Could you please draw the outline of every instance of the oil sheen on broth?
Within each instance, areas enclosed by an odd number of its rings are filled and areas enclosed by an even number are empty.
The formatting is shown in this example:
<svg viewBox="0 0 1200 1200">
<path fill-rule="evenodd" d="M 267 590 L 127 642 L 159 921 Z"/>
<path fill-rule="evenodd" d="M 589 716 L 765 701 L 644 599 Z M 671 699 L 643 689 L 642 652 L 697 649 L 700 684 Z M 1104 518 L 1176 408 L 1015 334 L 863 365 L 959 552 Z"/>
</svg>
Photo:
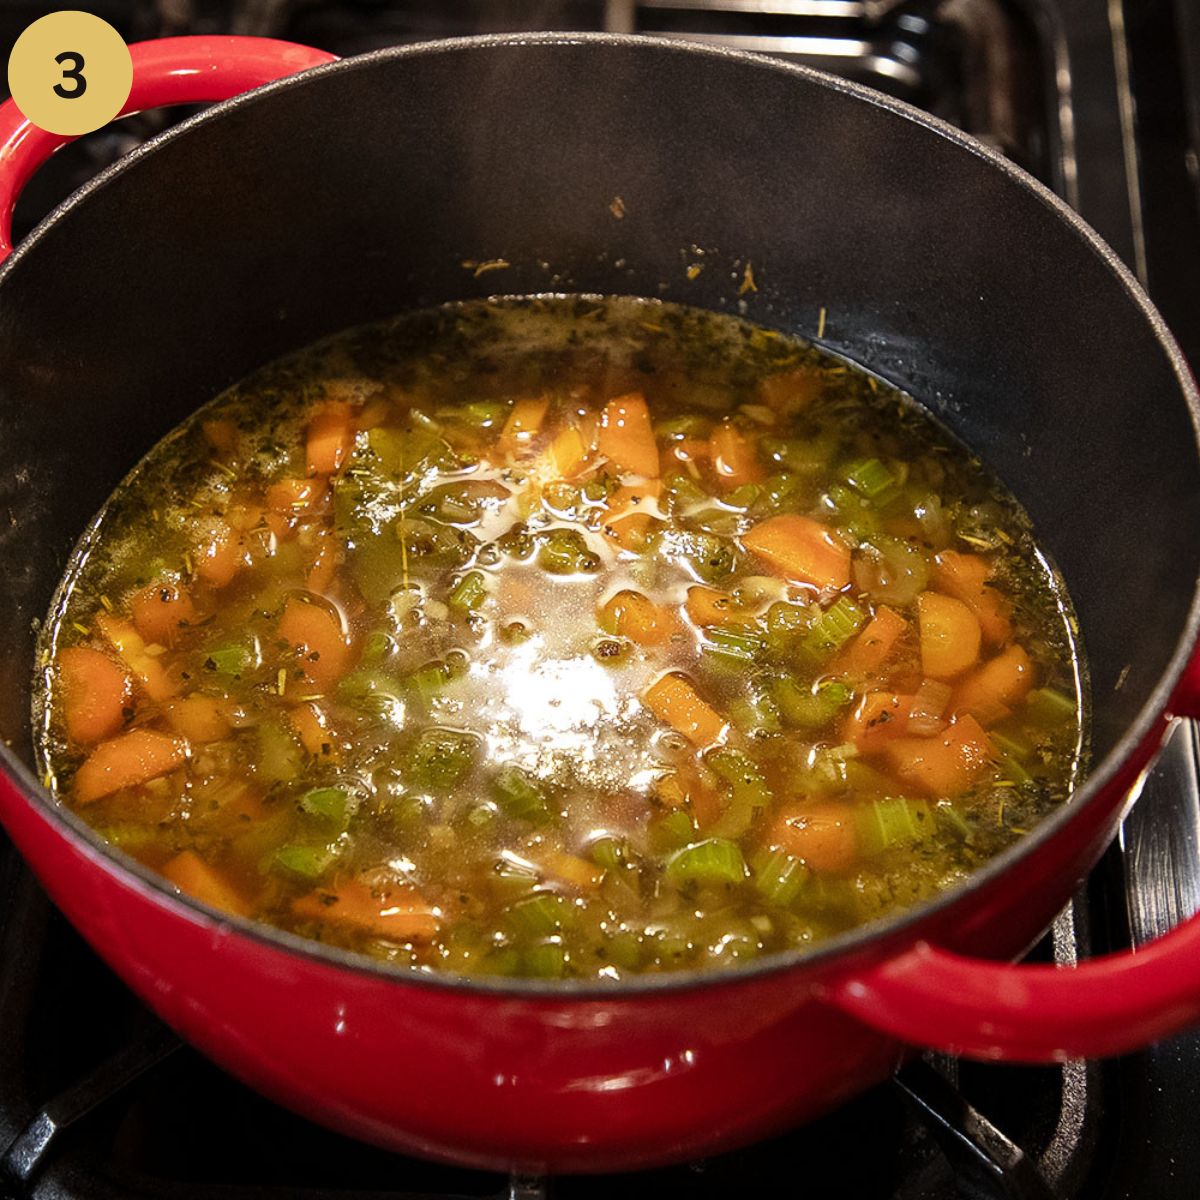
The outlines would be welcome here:
<svg viewBox="0 0 1200 1200">
<path fill-rule="evenodd" d="M 50 786 L 112 843 L 209 905 L 402 965 L 467 973 L 616 979 L 637 972 L 724 966 L 821 940 L 953 887 L 1068 796 L 1080 766 L 1081 709 L 1071 607 L 1017 504 L 969 454 L 905 397 L 842 360 L 735 319 L 644 300 L 561 297 L 463 303 L 352 331 L 264 369 L 217 399 L 154 448 L 112 497 L 78 547 L 42 638 L 39 749 Z"/>
</svg>

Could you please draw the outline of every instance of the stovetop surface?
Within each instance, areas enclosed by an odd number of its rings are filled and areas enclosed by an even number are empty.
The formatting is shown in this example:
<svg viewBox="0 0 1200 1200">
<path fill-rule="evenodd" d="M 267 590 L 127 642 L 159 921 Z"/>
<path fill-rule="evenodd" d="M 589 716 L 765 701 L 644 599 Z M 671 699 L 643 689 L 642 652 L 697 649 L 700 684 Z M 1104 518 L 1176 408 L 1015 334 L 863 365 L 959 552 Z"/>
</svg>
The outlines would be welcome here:
<svg viewBox="0 0 1200 1200">
<path fill-rule="evenodd" d="M 8 844 L 0 840 L 0 1199 L 68 1200 L 162 1198 L 377 1200 L 411 1197 L 655 1197 L 719 1197 L 774 1193 L 783 1185 L 820 1200 L 1035 1200 L 1193 1200 L 1200 1191 L 1200 1035 L 1186 1035 L 1117 1061 L 1022 1069 L 931 1058 L 820 1121 L 770 1142 L 700 1163 L 620 1177 L 528 1181 L 453 1169 L 390 1155 L 318 1128 L 262 1099 L 177 1042 L 131 997 L 48 904 Z M 235 32 L 286 37 L 346 55 L 404 41 L 498 30 L 603 29 L 685 36 L 776 53 L 851 76 L 937 113 L 1003 150 L 1058 191 L 1100 231 L 1150 290 L 1192 361 L 1200 363 L 1200 8 L 1186 0 L 934 0 L 280 0 L 108 0 L 86 6 L 117 25 L 127 40 L 185 32 Z M 1195 910 L 1200 899 L 1200 794 L 1196 731 L 1179 724 L 1116 845 L 1034 955 L 1061 962 L 1146 940 Z M 151 112 L 84 139 L 59 155 L 33 182 L 17 211 L 18 237 L 84 180 L 172 118 Z M 0 47 L 51 7 L 0 0 Z"/>
</svg>

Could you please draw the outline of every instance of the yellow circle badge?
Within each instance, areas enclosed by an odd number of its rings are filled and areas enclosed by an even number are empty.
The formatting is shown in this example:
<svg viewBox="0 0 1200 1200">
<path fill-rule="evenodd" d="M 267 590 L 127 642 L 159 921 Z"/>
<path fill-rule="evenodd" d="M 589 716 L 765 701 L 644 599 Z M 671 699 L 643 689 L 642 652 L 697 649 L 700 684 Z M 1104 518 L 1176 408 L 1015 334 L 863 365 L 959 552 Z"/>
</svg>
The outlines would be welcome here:
<svg viewBox="0 0 1200 1200">
<path fill-rule="evenodd" d="M 99 17 L 80 11 L 57 11 L 34 22 L 18 37 L 8 60 L 8 86 L 16 106 L 27 119 L 44 130 L 64 136 L 78 136 L 100 128 L 116 116 L 127 100 L 132 87 L 133 71 L 129 49 L 115 29 Z"/>
</svg>

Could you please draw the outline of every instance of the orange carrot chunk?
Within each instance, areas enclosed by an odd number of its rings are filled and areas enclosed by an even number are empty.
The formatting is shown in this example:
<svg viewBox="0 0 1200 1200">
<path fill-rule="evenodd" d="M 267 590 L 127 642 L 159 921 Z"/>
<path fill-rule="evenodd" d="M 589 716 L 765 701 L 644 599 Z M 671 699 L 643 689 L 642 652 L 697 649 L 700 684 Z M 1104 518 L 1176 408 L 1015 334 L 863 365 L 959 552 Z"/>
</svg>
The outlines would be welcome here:
<svg viewBox="0 0 1200 1200">
<path fill-rule="evenodd" d="M 177 684 L 160 662 L 159 657 L 148 652 L 144 639 L 137 632 L 132 624 L 104 611 L 96 614 L 96 623 L 101 632 L 113 646 L 121 660 L 138 681 L 142 689 L 151 700 L 162 701 L 174 696 L 178 690 Z"/>
<path fill-rule="evenodd" d="M 266 507 L 274 513 L 286 515 L 309 513 L 323 501 L 327 493 L 326 481 L 322 478 L 286 478 L 277 481 L 268 487 L 265 494 Z"/>
<path fill-rule="evenodd" d="M 801 860 L 813 870 L 819 872 L 842 872 L 854 866 L 859 854 L 858 837 L 853 810 L 850 805 L 834 802 L 801 802 L 781 809 L 771 827 L 768 837 L 769 845 Z"/>
<path fill-rule="evenodd" d="M 685 606 L 689 618 L 697 627 L 705 628 L 714 626 L 744 623 L 749 619 L 738 607 L 732 595 L 721 590 L 697 585 L 689 587 Z"/>
<path fill-rule="evenodd" d="M 339 680 L 350 667 L 352 654 L 350 645 L 334 615 L 324 608 L 294 598 L 287 602 L 278 627 L 279 637 L 293 647 L 306 678 L 322 689 L 331 686 Z"/>
<path fill-rule="evenodd" d="M 623 590 L 609 599 L 600 610 L 599 621 L 602 628 L 615 635 L 625 637 L 643 646 L 658 645 L 667 639 L 677 625 L 669 611 L 637 591 Z"/>
<path fill-rule="evenodd" d="M 741 538 L 744 546 L 764 561 L 778 574 L 795 581 L 812 584 L 821 588 L 841 589 L 850 582 L 851 553 L 849 547 L 834 534 L 816 521 L 797 515 L 787 514 L 767 519 L 754 527 Z"/>
<path fill-rule="evenodd" d="M 619 487 L 607 500 L 609 512 L 602 522 L 605 533 L 615 539 L 622 548 L 635 552 L 643 548 L 656 518 L 647 511 L 642 511 L 643 505 L 651 505 L 661 496 L 661 482 L 655 479 L 639 485 Z"/>
<path fill-rule="evenodd" d="M 550 444 L 549 457 L 552 469 L 557 477 L 566 480 L 573 479 L 588 462 L 590 455 L 590 449 L 579 429 L 571 426 L 560 431 Z"/>
<path fill-rule="evenodd" d="M 130 698 L 131 682 L 125 671 L 109 657 L 99 651 L 85 647 L 70 647 L 60 652 L 58 662 L 59 680 L 63 695 L 63 709 L 68 739 L 76 744 L 89 744 L 110 736 L 122 727 Z"/>
<path fill-rule="evenodd" d="M 960 674 L 978 661 L 981 641 L 980 623 L 965 602 L 934 592 L 925 592 L 917 597 L 918 618 L 922 668 L 927 678 L 948 679 Z"/>
<path fill-rule="evenodd" d="M 666 674 L 647 690 L 643 698 L 648 708 L 661 720 L 670 725 L 696 745 L 707 746 L 717 741 L 726 727 L 724 719 L 701 698 L 689 681 L 677 674 Z"/>
<path fill-rule="evenodd" d="M 194 695 L 170 702 L 165 708 L 166 719 L 173 731 L 189 741 L 199 743 L 208 743 L 221 740 L 229 735 L 231 728 L 225 710 L 225 703 L 212 696 Z"/>
<path fill-rule="evenodd" d="M 183 851 L 167 862 L 162 869 L 162 874 L 182 892 L 215 908 L 238 915 L 249 916 L 252 907 L 231 881 L 226 878 L 218 869 L 205 862 L 192 851 Z"/>
<path fill-rule="evenodd" d="M 899 779 L 931 796 L 950 798 L 964 791 L 989 766 L 994 752 L 986 734 L 975 718 L 967 714 L 959 717 L 940 734 L 926 738 L 900 738 L 887 743 L 883 752 Z"/>
<path fill-rule="evenodd" d="M 297 916 L 349 926 L 363 933 L 401 941 L 427 941 L 436 936 L 439 925 L 438 915 L 413 887 L 397 884 L 373 886 L 355 878 L 330 888 L 320 888 L 294 902 L 292 908 Z"/>
<path fill-rule="evenodd" d="M 903 736 L 907 733 L 912 700 L 911 696 L 879 691 L 867 693 L 839 726 L 839 737 L 844 742 L 852 742 L 865 753 L 880 749 L 886 741 Z"/>
<path fill-rule="evenodd" d="M 734 425 L 729 422 L 722 422 L 710 436 L 710 454 L 713 470 L 722 486 L 731 490 L 744 484 L 758 482 L 765 478 L 765 471 L 760 463 L 753 443 Z"/>
<path fill-rule="evenodd" d="M 81 804 L 90 803 L 121 789 L 134 786 L 168 773 L 185 760 L 185 742 L 173 736 L 147 729 L 137 729 L 100 743 L 78 769 L 73 782 L 73 790 L 76 801 Z"/>
<path fill-rule="evenodd" d="M 970 713 L 986 723 L 1019 704 L 1033 687 L 1034 669 L 1028 654 L 1020 644 L 1013 643 L 998 655 L 978 668 L 959 685 L 952 702 L 953 711 Z"/>
<path fill-rule="evenodd" d="M 516 401 L 508 417 L 498 440 L 498 446 L 507 456 L 512 457 L 528 447 L 540 431 L 549 407 L 549 399 L 542 397 L 520 399 Z"/>
<path fill-rule="evenodd" d="M 330 475 L 343 465 L 353 448 L 354 436 L 351 405 L 343 401 L 332 401 L 326 403 L 310 420 L 307 431 L 306 444 L 306 468 L 308 476 Z"/>
<path fill-rule="evenodd" d="M 335 761 L 337 757 L 336 748 L 324 711 L 314 703 L 308 702 L 290 709 L 288 719 L 304 747 L 309 754 L 329 762 Z"/>
<path fill-rule="evenodd" d="M 198 615 L 189 595 L 176 583 L 164 580 L 153 584 L 133 594 L 129 601 L 129 608 L 132 621 L 140 636 L 147 642 L 169 647 L 175 644 L 182 627 L 195 623 Z"/>
<path fill-rule="evenodd" d="M 657 478 L 660 469 L 659 454 L 646 402 L 641 393 L 630 393 L 610 400 L 605 406 L 601 419 L 598 438 L 598 453 L 620 471 L 632 473 L 648 478 Z"/>
<path fill-rule="evenodd" d="M 832 665 L 832 671 L 837 674 L 864 675 L 878 671 L 888 659 L 897 643 L 907 630 L 907 622 L 895 611 L 882 605 L 868 624 L 840 653 Z"/>
<path fill-rule="evenodd" d="M 1001 645 L 1011 636 L 1010 603 L 1002 594 L 988 584 L 992 574 L 990 565 L 981 556 L 945 551 L 936 557 L 933 576 L 934 585 L 941 591 L 967 604 L 979 620 L 984 641 L 990 645 Z"/>
<path fill-rule="evenodd" d="M 228 522 L 220 518 L 216 518 L 209 522 L 202 538 L 194 553 L 196 574 L 200 579 L 216 588 L 222 588 L 228 585 L 246 562 L 246 553 L 243 539 Z"/>
</svg>

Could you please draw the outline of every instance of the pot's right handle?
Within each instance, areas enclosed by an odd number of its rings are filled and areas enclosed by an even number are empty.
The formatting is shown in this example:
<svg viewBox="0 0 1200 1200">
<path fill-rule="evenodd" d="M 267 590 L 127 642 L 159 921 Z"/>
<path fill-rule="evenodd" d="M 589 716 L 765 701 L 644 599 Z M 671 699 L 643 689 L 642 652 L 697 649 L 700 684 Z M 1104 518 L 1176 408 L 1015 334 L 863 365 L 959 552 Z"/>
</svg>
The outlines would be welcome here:
<svg viewBox="0 0 1200 1200">
<path fill-rule="evenodd" d="M 130 94 L 119 116 L 161 106 L 203 103 L 223 100 L 310 67 L 333 61 L 337 57 L 313 48 L 272 39 L 231 36 L 200 36 L 159 39 L 130 45 L 134 77 Z M 12 251 L 12 215 L 18 196 L 39 166 L 56 150 L 75 138 L 50 133 L 30 123 L 10 99 L 0 106 L 0 264 Z"/>
<path fill-rule="evenodd" d="M 1200 912 L 1166 934 L 1133 951 L 1106 955 L 1069 968 L 1046 965 L 1018 965 L 966 958 L 921 942 L 900 956 L 834 986 L 826 999 L 868 1026 L 912 1044 L 977 1058 L 1026 1062 L 1055 1062 L 1077 1057 L 1094 1058 L 1123 1053 L 1179 1032 L 1200 1021 Z M 1195 654 L 1185 671 L 1170 710 L 1176 715 L 1200 717 L 1200 654 Z"/>
</svg>

